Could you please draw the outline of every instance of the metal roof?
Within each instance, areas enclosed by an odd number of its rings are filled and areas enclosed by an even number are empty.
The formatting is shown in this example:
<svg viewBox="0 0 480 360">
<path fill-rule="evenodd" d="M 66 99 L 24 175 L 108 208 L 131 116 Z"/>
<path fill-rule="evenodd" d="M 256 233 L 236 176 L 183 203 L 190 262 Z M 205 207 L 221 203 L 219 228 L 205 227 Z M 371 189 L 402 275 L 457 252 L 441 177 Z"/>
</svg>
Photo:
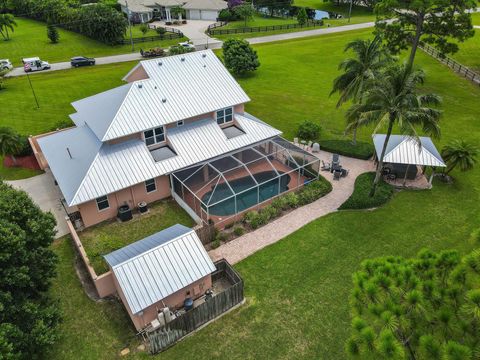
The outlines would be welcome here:
<svg viewBox="0 0 480 360">
<path fill-rule="evenodd" d="M 140 63 L 148 75 L 148 79 L 140 80 L 76 102 L 72 104 L 77 110 L 77 114 L 70 115 L 75 123 L 82 122 L 87 123 L 101 141 L 107 141 L 170 123 L 204 114 L 235 105 L 251 101 L 247 95 L 218 58 L 210 49 L 196 52 L 157 59 L 145 60 Z"/>
<path fill-rule="evenodd" d="M 215 271 L 215 266 L 203 246 L 195 231 L 176 224 L 173 228 L 169 228 L 105 256 L 105 258 L 111 267 L 132 313 L 136 314 L 150 306 Z"/>
<path fill-rule="evenodd" d="M 432 141 L 429 137 L 419 137 L 420 143 L 411 137 L 402 135 L 391 135 L 386 150 L 384 158 L 384 162 L 389 163 L 405 164 L 425 166 L 445 167 L 446 166 L 441 156 Z M 380 157 L 386 137 L 386 134 L 375 134 L 372 136 L 378 159 Z"/>
<path fill-rule="evenodd" d="M 207 119 L 190 123 L 183 126 L 167 130 L 169 145 L 177 155 L 161 161 L 155 162 L 149 150 L 143 141 L 135 139 L 115 144 L 101 143 L 87 126 L 76 128 L 84 135 L 80 137 L 71 136 L 65 137 L 62 132 L 39 139 L 39 144 L 43 152 L 69 206 L 77 205 L 131 186 L 152 178 L 160 176 L 213 158 L 232 151 L 278 136 L 281 132 L 248 114 L 243 115 L 235 114 L 235 119 L 245 134 L 228 139 L 214 119 Z M 74 159 L 85 154 L 86 158 L 82 160 L 83 166 L 76 168 L 77 162 L 69 158 L 67 151 L 58 151 L 67 147 L 74 149 Z"/>
<path fill-rule="evenodd" d="M 185 4 L 182 7 L 185 9 L 189 9 L 210 10 L 220 10 L 228 8 L 228 5 L 226 1 L 220 0 L 187 0 Z"/>
</svg>

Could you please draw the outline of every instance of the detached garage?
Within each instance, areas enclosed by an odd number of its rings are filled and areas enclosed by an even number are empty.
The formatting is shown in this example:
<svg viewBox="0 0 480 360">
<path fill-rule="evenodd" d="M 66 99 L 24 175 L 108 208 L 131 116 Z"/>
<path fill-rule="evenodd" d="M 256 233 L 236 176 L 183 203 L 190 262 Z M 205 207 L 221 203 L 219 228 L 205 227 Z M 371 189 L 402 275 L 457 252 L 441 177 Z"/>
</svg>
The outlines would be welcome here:
<svg viewBox="0 0 480 360">
<path fill-rule="evenodd" d="M 192 20 L 199 20 L 216 21 L 219 15 L 220 11 L 227 8 L 227 2 L 222 0 L 191 0 L 182 6 L 186 11 L 186 15 L 187 19 Z"/>
</svg>

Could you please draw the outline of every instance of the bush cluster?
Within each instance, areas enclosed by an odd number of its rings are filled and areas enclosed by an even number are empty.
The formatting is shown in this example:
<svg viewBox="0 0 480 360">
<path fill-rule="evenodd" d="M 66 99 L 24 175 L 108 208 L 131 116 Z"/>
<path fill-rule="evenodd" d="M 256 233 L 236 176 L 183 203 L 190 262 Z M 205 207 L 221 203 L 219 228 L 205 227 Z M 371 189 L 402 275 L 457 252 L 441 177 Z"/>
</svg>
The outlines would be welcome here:
<svg viewBox="0 0 480 360">
<path fill-rule="evenodd" d="M 320 179 L 312 182 L 305 186 L 299 192 L 291 192 L 276 198 L 268 205 L 257 211 L 255 210 L 247 212 L 244 217 L 243 222 L 253 229 L 259 228 L 267 223 L 271 220 L 281 215 L 283 211 L 296 208 L 300 206 L 308 204 L 316 200 L 330 192 L 332 188 L 330 183 L 320 176 Z"/>
<path fill-rule="evenodd" d="M 345 156 L 366 160 L 372 158 L 374 151 L 374 147 L 372 144 L 364 142 L 358 142 L 354 145 L 350 140 L 324 140 L 320 141 L 320 145 L 321 149 L 330 152 Z"/>
<path fill-rule="evenodd" d="M 219 21 L 235 21 L 240 19 L 240 18 L 236 12 L 230 9 L 224 9 L 220 11 L 218 18 Z"/>
<path fill-rule="evenodd" d="M 122 42 L 127 26 L 127 21 L 123 14 L 111 6 L 102 3 L 90 4 L 87 6 L 82 6 L 78 3 L 61 0 L 12 0 L 11 3 L 14 9 L 17 14 L 26 14 L 30 18 L 55 24 L 62 28 L 76 32 L 108 44 L 116 44 Z"/>
<path fill-rule="evenodd" d="M 307 120 L 300 124 L 300 125 L 297 132 L 297 135 L 300 139 L 310 141 L 315 141 L 319 139 L 320 135 L 321 127 L 316 123 L 312 121 Z"/>
<path fill-rule="evenodd" d="M 176 55 L 192 52 L 195 50 L 192 48 L 190 48 L 179 45 L 171 45 L 168 51 L 169 56 L 170 55 Z"/>
</svg>

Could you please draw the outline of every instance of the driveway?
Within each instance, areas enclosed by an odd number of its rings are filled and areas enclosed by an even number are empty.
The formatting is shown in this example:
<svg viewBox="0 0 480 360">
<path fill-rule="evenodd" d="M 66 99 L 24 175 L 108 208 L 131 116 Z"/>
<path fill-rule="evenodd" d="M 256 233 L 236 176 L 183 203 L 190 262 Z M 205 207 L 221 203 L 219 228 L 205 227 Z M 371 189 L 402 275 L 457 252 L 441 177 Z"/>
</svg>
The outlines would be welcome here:
<svg viewBox="0 0 480 360">
<path fill-rule="evenodd" d="M 214 21 L 198 20 L 187 20 L 187 24 L 177 25 L 168 25 L 168 27 L 174 28 L 180 30 L 195 46 L 198 50 L 205 49 L 207 45 L 211 48 L 211 47 L 221 43 L 221 41 L 216 39 L 209 36 L 205 33 L 209 25 L 216 23 Z M 151 25 L 164 26 L 166 25 L 162 22 L 154 23 Z"/>
<path fill-rule="evenodd" d="M 54 215 L 57 222 L 56 231 L 57 229 L 56 239 L 62 236 L 69 233 L 65 219 L 67 215 L 62 205 L 60 200 L 62 196 L 58 187 L 55 185 L 53 177 L 50 172 L 46 172 L 46 173 L 26 179 L 6 182 L 18 189 L 24 190 L 43 211 L 50 211 Z"/>
</svg>

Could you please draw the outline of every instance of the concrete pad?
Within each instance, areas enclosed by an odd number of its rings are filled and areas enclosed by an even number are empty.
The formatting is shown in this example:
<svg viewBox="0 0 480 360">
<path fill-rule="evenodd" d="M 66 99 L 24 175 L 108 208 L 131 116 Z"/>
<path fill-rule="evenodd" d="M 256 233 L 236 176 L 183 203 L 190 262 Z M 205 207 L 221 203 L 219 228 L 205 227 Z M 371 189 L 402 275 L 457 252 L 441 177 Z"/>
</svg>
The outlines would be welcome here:
<svg viewBox="0 0 480 360">
<path fill-rule="evenodd" d="M 46 173 L 26 179 L 11 181 L 6 181 L 15 188 L 25 191 L 40 208 L 44 211 L 50 211 L 54 215 L 57 222 L 56 228 L 57 232 L 55 238 L 58 238 L 68 233 L 68 228 L 65 219 L 67 215 L 61 203 L 62 195 L 58 186 L 54 182 L 54 178 L 50 172 L 46 172 Z"/>
</svg>

